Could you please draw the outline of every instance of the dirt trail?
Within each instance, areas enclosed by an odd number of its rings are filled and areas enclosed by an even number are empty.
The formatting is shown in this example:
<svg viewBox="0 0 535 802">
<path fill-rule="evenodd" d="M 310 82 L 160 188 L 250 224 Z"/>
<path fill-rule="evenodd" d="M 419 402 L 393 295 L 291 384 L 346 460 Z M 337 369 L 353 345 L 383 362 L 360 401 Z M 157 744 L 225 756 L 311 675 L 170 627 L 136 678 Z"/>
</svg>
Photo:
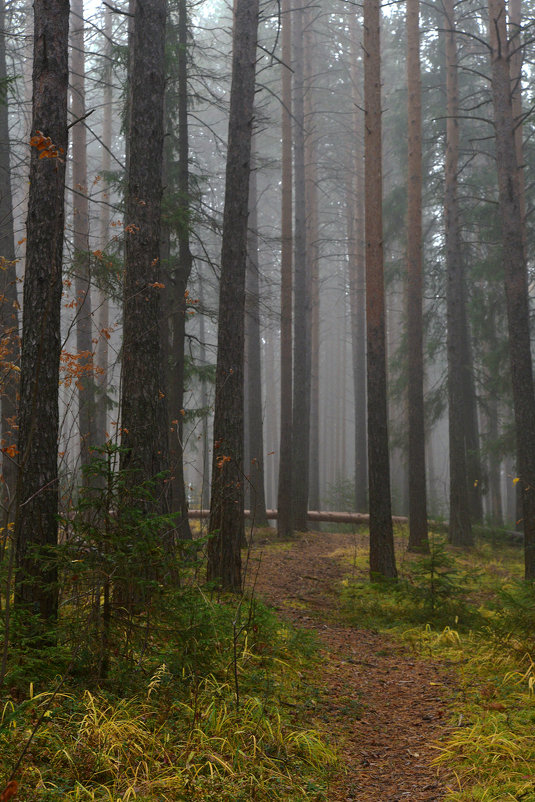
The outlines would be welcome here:
<svg viewBox="0 0 535 802">
<path fill-rule="evenodd" d="M 252 550 L 248 576 L 255 579 L 256 593 L 297 625 L 316 631 L 324 645 L 320 683 L 325 690 L 321 713 L 345 760 L 348 769 L 333 784 L 329 794 L 329 802 L 402 802 L 434 802 L 444 798 L 446 791 L 446 781 L 430 763 L 436 752 L 432 747 L 446 731 L 446 702 L 449 678 L 440 666 L 420 660 L 397 642 L 384 635 L 339 625 L 337 585 L 351 570 L 341 557 L 341 550 L 351 549 L 355 542 L 354 534 L 314 534 L 300 535 L 287 550 L 268 545 L 261 537 Z"/>
</svg>

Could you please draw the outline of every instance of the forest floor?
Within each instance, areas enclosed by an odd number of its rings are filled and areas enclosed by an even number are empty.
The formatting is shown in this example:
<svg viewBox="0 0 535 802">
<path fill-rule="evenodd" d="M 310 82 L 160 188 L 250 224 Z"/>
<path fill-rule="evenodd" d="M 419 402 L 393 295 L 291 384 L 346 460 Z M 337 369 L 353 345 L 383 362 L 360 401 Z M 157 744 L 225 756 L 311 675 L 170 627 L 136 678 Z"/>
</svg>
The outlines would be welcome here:
<svg viewBox="0 0 535 802">
<path fill-rule="evenodd" d="M 433 765 L 437 742 L 451 731 L 447 706 L 455 690 L 455 681 L 444 664 L 422 659 L 397 640 L 385 634 L 346 625 L 341 611 L 340 593 L 344 579 L 359 577 L 359 570 L 352 562 L 351 553 L 364 544 L 365 535 L 314 533 L 300 534 L 287 543 L 278 543 L 260 532 L 251 550 L 248 571 L 249 586 L 254 585 L 254 593 L 295 625 L 315 633 L 320 643 L 320 659 L 311 682 L 320 689 L 320 698 L 311 712 L 311 724 L 329 733 L 341 758 L 341 769 L 329 788 L 329 802 L 403 802 L 433 802 L 443 799 L 447 792 L 448 777 Z"/>
</svg>

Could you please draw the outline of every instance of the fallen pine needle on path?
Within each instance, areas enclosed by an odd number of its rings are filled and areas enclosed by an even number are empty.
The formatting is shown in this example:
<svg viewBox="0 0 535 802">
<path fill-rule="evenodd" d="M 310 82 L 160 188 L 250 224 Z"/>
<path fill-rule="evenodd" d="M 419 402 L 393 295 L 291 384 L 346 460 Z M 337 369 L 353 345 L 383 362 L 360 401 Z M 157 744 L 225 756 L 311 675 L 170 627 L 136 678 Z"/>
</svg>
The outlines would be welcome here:
<svg viewBox="0 0 535 802">
<path fill-rule="evenodd" d="M 249 575 L 255 583 L 255 594 L 278 610 L 280 614 L 298 626 L 316 632 L 321 644 L 321 664 L 314 677 L 314 684 L 321 687 L 322 697 L 311 717 L 329 731 L 341 757 L 342 770 L 329 789 L 329 802 L 353 802 L 438 802 L 447 794 L 447 777 L 432 765 L 437 742 L 452 730 L 448 724 L 447 701 L 455 682 L 439 663 L 420 659 L 402 644 L 385 634 L 343 625 L 340 607 L 340 582 L 351 574 L 350 553 L 360 535 L 315 533 L 300 534 L 288 542 L 279 543 L 260 534 L 252 550 Z"/>
</svg>

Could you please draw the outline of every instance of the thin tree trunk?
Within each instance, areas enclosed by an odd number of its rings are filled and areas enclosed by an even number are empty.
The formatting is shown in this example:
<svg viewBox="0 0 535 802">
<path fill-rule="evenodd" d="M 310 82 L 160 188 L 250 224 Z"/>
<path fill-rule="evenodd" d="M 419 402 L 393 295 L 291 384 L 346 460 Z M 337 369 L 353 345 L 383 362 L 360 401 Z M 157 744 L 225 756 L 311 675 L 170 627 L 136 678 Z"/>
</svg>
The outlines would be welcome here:
<svg viewBox="0 0 535 802">
<path fill-rule="evenodd" d="M 348 225 L 348 236 L 350 240 L 349 261 L 349 283 L 355 412 L 355 510 L 363 513 L 368 509 L 367 490 L 368 477 L 367 472 L 366 367 L 366 318 L 365 271 L 363 185 L 362 165 L 363 157 L 361 144 L 364 136 L 361 94 L 359 90 L 358 59 L 360 52 L 358 37 L 357 19 L 356 15 L 352 18 L 351 41 L 351 67 L 353 102 L 353 132 L 356 144 L 353 159 L 353 169 L 348 170 L 348 177 L 352 177 L 352 214 L 354 222 Z"/>
<path fill-rule="evenodd" d="M 266 421 L 266 449 L 268 458 L 266 464 L 266 489 L 267 503 L 270 507 L 274 507 L 276 503 L 276 482 L 278 465 L 276 460 L 277 450 L 277 445 L 279 441 L 277 423 L 280 419 L 278 412 L 276 400 L 277 396 L 276 391 L 274 334 L 270 327 L 265 334 L 265 387 L 266 409 L 265 413 Z"/>
<path fill-rule="evenodd" d="M 24 290 L 18 449 L 19 471 L 17 483 L 17 507 L 15 520 L 16 568 L 15 603 L 37 613 L 45 624 L 56 618 L 58 601 L 57 570 L 53 562 L 34 549 L 55 547 L 57 543 L 58 480 L 57 449 L 59 426 L 58 397 L 60 351 L 60 321 L 64 224 L 64 194 L 67 139 L 68 45 L 69 5 L 65 0 L 34 0 L 34 41 L 32 126 L 29 203 L 28 208 L 26 264 Z"/>
<path fill-rule="evenodd" d="M 92 315 L 90 285 L 89 214 L 87 169 L 87 148 L 85 122 L 75 123 L 72 130 L 73 234 L 76 310 L 76 344 L 78 356 L 78 420 L 80 435 L 80 459 L 82 467 L 87 466 L 91 458 L 91 447 L 96 444 L 95 421 L 95 389 L 93 359 Z M 71 0 L 71 111 L 73 120 L 81 120 L 86 113 L 85 94 L 85 61 L 83 0 Z"/>
<path fill-rule="evenodd" d="M 396 577 L 396 571 L 391 510 L 387 405 L 383 247 L 382 214 L 382 153 L 381 132 L 382 126 L 380 36 L 380 5 L 378 0 L 364 0 L 364 88 L 365 110 L 365 206 L 367 331 L 368 436 L 370 535 L 370 576 Z"/>
<path fill-rule="evenodd" d="M 250 210 L 249 217 L 246 286 L 246 316 L 245 320 L 248 397 L 247 415 L 248 423 L 248 462 L 245 473 L 249 476 L 250 500 L 250 508 L 253 513 L 253 519 L 256 526 L 267 526 L 265 489 L 264 482 L 263 408 L 262 403 L 260 315 L 260 275 L 258 253 L 257 173 L 254 164 L 250 178 L 249 203 Z"/>
<path fill-rule="evenodd" d="M 471 343 L 470 330 L 466 306 L 467 288 L 463 269 L 463 283 L 462 300 L 459 306 L 461 333 L 461 359 L 462 369 L 460 378 L 462 387 L 462 402 L 465 438 L 466 464 L 470 513 L 472 522 L 479 523 L 483 522 L 482 487 L 482 469 L 481 465 L 479 429 L 477 406 L 477 399 L 474 378 L 473 352 Z"/>
<path fill-rule="evenodd" d="M 17 411 L 18 375 L 18 368 L 20 356 L 16 265 L 15 256 L 13 212 L 10 159 L 8 107 L 8 93 L 0 102 L 0 140 L 3 144 L 0 150 L 0 262 L 2 268 L 0 290 L 0 335 L 2 342 L 2 360 L 4 366 L 2 378 L 1 421 L 0 443 L 3 454 L 2 463 L 2 482 L 1 501 L 4 512 L 3 528 L 6 533 L 8 520 L 11 516 L 17 476 L 17 465 L 14 452 L 16 441 L 15 428 Z M 0 84 L 7 79 L 5 35 L 5 11 L 4 0 L 0 0 Z"/>
<path fill-rule="evenodd" d="M 472 546 L 473 540 L 470 517 L 467 476 L 465 437 L 462 402 L 462 323 L 461 306 L 464 302 L 463 290 L 464 286 L 459 224 L 458 187 L 458 167 L 459 151 L 457 59 L 454 7 L 453 0 L 443 0 L 445 18 L 447 119 L 446 129 L 445 182 L 445 229 L 447 276 L 447 333 L 450 487 L 449 542 L 458 546 Z"/>
<path fill-rule="evenodd" d="M 110 8 L 106 5 L 104 26 L 105 44 L 105 60 L 103 78 L 103 100 L 101 168 L 103 186 L 102 201 L 100 208 L 100 249 L 104 254 L 109 240 L 110 222 L 110 200 L 108 180 L 111 168 L 112 124 L 112 105 L 113 101 L 112 84 L 112 13 Z M 98 341 L 96 346 L 97 384 L 98 390 L 95 417 L 95 436 L 97 445 L 103 445 L 108 437 L 108 344 L 110 320 L 108 295 L 105 289 L 99 289 L 97 316 Z M 108 269 L 104 255 L 104 270 Z"/>
<path fill-rule="evenodd" d="M 409 502 L 409 551 L 429 551 L 427 516 L 425 442 L 423 338 L 423 285 L 422 240 L 422 126 L 419 0 L 407 0 L 407 69 L 408 91 L 408 181 L 407 246 L 407 314 L 408 354 L 408 480 Z"/>
<path fill-rule="evenodd" d="M 293 379 L 292 466 L 293 525 L 296 530 L 305 532 L 308 528 L 307 512 L 308 506 L 310 415 L 310 357 L 309 334 L 309 282 L 307 272 L 305 160 L 304 83 L 304 13 L 301 0 L 297 0 L 293 6 L 294 89 L 293 98 L 294 144 L 294 185 L 295 193 L 294 216 L 294 344 Z"/>
<path fill-rule="evenodd" d="M 185 344 L 186 318 L 188 312 L 187 291 L 193 260 L 190 248 L 190 189 L 189 166 L 188 97 L 188 13 L 186 0 L 179 0 L 178 7 L 178 194 L 179 198 L 178 261 L 174 270 L 168 265 L 171 275 L 171 374 L 169 388 L 170 447 L 173 511 L 178 513 L 177 528 L 178 537 L 184 541 L 192 538 L 188 516 L 188 508 L 184 477 L 184 424 Z M 173 121 L 169 119 L 169 125 L 173 126 Z"/>
<path fill-rule="evenodd" d="M 503 255 L 514 412 L 516 433 L 518 474 L 522 495 L 525 565 L 525 579 L 535 579 L 535 399 L 530 342 L 528 279 L 524 244 L 525 238 L 522 215 L 519 173 L 515 144 L 515 121 L 513 116 L 509 45 L 507 40 L 506 11 L 503 0 L 489 0 L 489 20 L 491 51 L 493 105 L 500 213 L 502 223 Z"/>
<path fill-rule="evenodd" d="M 292 96 L 291 92 L 292 22 L 290 0 L 281 0 L 282 30 L 282 134 L 281 239 L 281 322 L 280 371 L 281 381 L 279 470 L 278 481 L 278 535 L 284 539 L 293 533 L 292 510 L 292 386 L 293 364 L 292 333 L 292 297 L 293 287 L 292 264 L 292 205 L 293 201 L 292 182 Z"/>
<path fill-rule="evenodd" d="M 233 58 L 221 265 L 214 429 L 214 443 L 207 571 L 208 580 L 215 581 L 224 589 L 236 592 L 241 591 L 241 563 L 240 546 L 244 539 L 243 494 L 243 445 L 244 439 L 243 412 L 244 314 L 247 247 L 247 225 L 251 145 L 254 107 L 256 48 L 259 9 L 257 0 L 236 0 L 234 19 Z"/>
<path fill-rule="evenodd" d="M 310 439 L 309 472 L 309 506 L 313 509 L 320 509 L 319 472 L 320 454 L 319 409 L 320 356 L 320 303 L 319 280 L 319 224 L 318 215 L 316 122 L 313 94 L 313 56 L 316 49 L 316 41 L 311 25 L 309 8 L 305 13 L 305 77 L 304 113 L 305 125 L 305 193 L 306 223 L 306 262 L 309 267 L 309 282 L 308 295 L 310 306 L 309 312 L 310 330 Z"/>
<path fill-rule="evenodd" d="M 518 173 L 519 197 L 523 234 L 524 249 L 527 247 L 526 238 L 527 234 L 526 223 L 526 200 L 523 133 L 522 84 L 522 70 L 524 51 L 521 38 L 522 34 L 521 26 L 522 20 L 522 0 L 509 0 L 508 6 L 509 14 L 509 29 L 511 44 L 510 66 L 512 89 L 512 111 L 515 127 L 514 136 Z"/>
<path fill-rule="evenodd" d="M 202 424 L 202 481 L 201 500 L 203 509 L 208 509 L 210 500 L 210 473 L 209 454 L 208 431 L 208 401 L 207 384 L 206 379 L 203 374 L 200 381 L 201 401 L 201 407 L 203 411 Z M 199 305 L 200 309 L 199 326 L 199 333 L 200 347 L 199 360 L 202 369 L 207 366 L 206 354 L 204 310 L 202 292 L 202 281 L 200 281 L 199 292 Z"/>
</svg>

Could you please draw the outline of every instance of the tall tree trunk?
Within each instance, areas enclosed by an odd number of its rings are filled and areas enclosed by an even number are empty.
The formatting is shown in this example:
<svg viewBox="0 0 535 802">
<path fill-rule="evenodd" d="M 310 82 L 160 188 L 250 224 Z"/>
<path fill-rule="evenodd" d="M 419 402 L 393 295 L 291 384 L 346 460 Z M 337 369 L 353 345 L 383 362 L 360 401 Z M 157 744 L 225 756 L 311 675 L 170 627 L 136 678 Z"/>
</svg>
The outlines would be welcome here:
<svg viewBox="0 0 535 802">
<path fill-rule="evenodd" d="M 31 158 L 27 232 L 26 267 L 24 284 L 18 453 L 19 467 L 15 524 L 16 560 L 17 569 L 15 595 L 16 604 L 38 612 L 44 623 L 56 618 L 58 597 L 57 574 L 53 561 L 47 560 L 35 549 L 54 547 L 57 543 L 58 478 L 57 449 L 59 424 L 58 397 L 60 349 L 60 320 L 64 223 L 64 193 L 67 138 L 68 49 L 69 5 L 65 0 L 34 0 L 34 42 Z"/>
<path fill-rule="evenodd" d="M 535 579 L 535 398 L 531 357 L 527 268 L 524 243 L 525 237 L 522 215 L 519 173 L 515 144 L 515 121 L 513 116 L 510 65 L 510 50 L 507 38 L 506 11 L 503 0 L 489 0 L 489 16 L 496 157 L 502 230 L 506 301 L 516 437 L 518 475 L 522 494 L 525 564 L 525 579 Z"/>
<path fill-rule="evenodd" d="M 201 407 L 203 411 L 202 424 L 202 474 L 201 509 L 208 509 L 210 502 L 210 476 L 209 453 L 208 430 L 208 401 L 207 382 L 203 373 L 200 383 Z M 202 369 L 207 366 L 206 352 L 204 311 L 202 292 L 202 279 L 199 283 L 199 293 L 198 293 L 200 312 L 199 323 L 199 331 L 200 347 L 199 359 Z"/>
<path fill-rule="evenodd" d="M 247 417 L 248 421 L 248 455 L 249 463 L 246 467 L 246 473 L 249 477 L 250 497 L 250 506 L 253 521 L 256 526 L 268 526 L 266 507 L 264 476 L 263 413 L 262 398 L 260 315 L 260 275 L 258 254 L 257 174 L 253 164 L 250 179 L 249 202 L 250 209 L 248 235 L 246 286 L 246 316 L 245 320 L 246 338 L 246 361 L 247 365 L 248 401 Z"/>
<path fill-rule="evenodd" d="M 129 118 L 137 122 L 129 128 L 129 149 L 125 221 L 125 251 L 124 326 L 122 355 L 121 440 L 124 450 L 121 455 L 121 468 L 130 470 L 133 481 L 152 480 L 168 467 L 167 404 L 160 332 L 162 283 L 161 279 L 160 248 L 165 68 L 164 53 L 166 17 L 166 0 L 135 0 L 129 82 Z M 168 510 L 168 486 L 162 479 L 155 489 L 156 499 L 148 506 L 158 511 Z"/>
<path fill-rule="evenodd" d="M 319 221 L 318 217 L 316 121 L 313 94 L 313 57 L 317 48 L 310 17 L 310 9 L 306 9 L 304 41 L 305 47 L 304 77 L 305 89 L 304 101 L 305 139 L 305 193 L 306 223 L 306 263 L 309 267 L 309 285 L 308 289 L 309 311 L 310 383 L 310 422 L 309 489 L 309 505 L 311 509 L 320 509 L 319 471 L 320 455 L 319 420 L 320 347 L 320 302 L 319 279 Z"/>
<path fill-rule="evenodd" d="M 293 385 L 292 452 L 292 463 L 293 527 L 299 531 L 306 531 L 308 527 L 307 513 L 308 507 L 310 412 L 310 357 L 309 334 L 309 282 L 307 274 L 305 160 L 304 81 L 304 13 L 301 0 L 297 0 L 293 7 L 294 84 L 293 103 L 294 137 L 294 183 L 295 193 L 294 216 L 295 221 L 294 234 L 294 340 Z"/>
<path fill-rule="evenodd" d="M 7 523 L 11 515 L 16 485 L 17 465 L 13 451 L 16 441 L 15 428 L 17 409 L 19 346 L 17 285 L 15 254 L 9 135 L 8 104 L 8 96 L 7 91 L 5 97 L 0 97 L 0 140 L 3 144 L 0 150 L 0 262 L 2 267 L 0 289 L 0 332 L 2 353 L 1 420 L 0 442 L 3 455 L 2 462 L 2 479 L 1 502 L 5 516 L 2 524 L 7 532 Z M 4 0 L 0 0 L 0 84 L 7 80 L 5 33 L 5 11 Z"/>
<path fill-rule="evenodd" d="M 292 205 L 293 201 L 292 182 L 292 103 L 291 82 L 292 34 L 291 30 L 292 20 L 290 0 L 281 0 L 282 30 L 282 139 L 281 234 L 281 303 L 280 368 L 281 382 L 279 470 L 278 481 L 278 536 L 285 538 L 293 533 L 292 510 L 292 376 L 293 372 L 292 339 L 292 291 L 293 287 L 292 264 Z"/>
<path fill-rule="evenodd" d="M 504 520 L 501 484 L 501 459 L 499 451 L 499 402 L 496 384 L 502 384 L 501 377 L 492 375 L 490 370 L 486 378 L 488 388 L 485 403 L 486 416 L 488 431 L 487 436 L 488 446 L 487 450 L 488 456 L 488 475 L 489 511 L 492 522 L 498 526 L 502 526 Z M 495 305 L 491 301 L 486 317 L 488 323 L 485 341 L 485 348 L 489 355 L 497 352 L 498 347 L 496 325 L 496 312 Z"/>
<path fill-rule="evenodd" d="M 179 204 L 178 215 L 180 221 L 178 233 L 179 252 L 176 267 L 167 266 L 171 271 L 171 374 L 169 383 L 170 455 L 172 482 L 173 511 L 178 513 L 177 530 L 180 539 L 192 539 L 184 478 L 184 427 L 185 333 L 188 304 L 187 288 L 193 261 L 190 245 L 190 189 L 189 166 L 188 97 L 188 16 L 186 0 L 179 0 L 178 11 L 178 187 Z M 173 126 L 173 121 L 169 119 L 169 125 Z"/>
<path fill-rule="evenodd" d="M 453 545 L 468 546 L 473 544 L 469 505 L 462 387 L 462 318 L 461 307 L 465 300 L 463 295 L 464 283 L 459 225 L 458 184 L 459 137 L 458 110 L 457 56 L 454 8 L 453 0 L 443 0 L 445 18 L 447 119 L 446 129 L 445 182 L 445 229 L 447 276 L 447 331 L 450 489 L 449 540 Z"/>
<path fill-rule="evenodd" d="M 407 279 L 408 379 L 408 453 L 409 505 L 409 551 L 429 551 L 427 518 L 425 440 L 423 336 L 423 280 L 422 247 L 422 127 L 419 4 L 419 0 L 407 0 L 407 70 L 408 92 L 408 172 Z"/>
<path fill-rule="evenodd" d="M 522 70 L 524 51 L 521 40 L 522 34 L 521 24 L 522 20 L 522 0 L 509 0 L 508 8 L 509 12 L 509 30 L 511 42 L 510 68 L 512 87 L 512 112 L 515 126 L 514 137 L 518 172 L 519 198 L 521 213 L 524 246 L 526 249 L 526 200 L 523 133 L 522 84 Z"/>
<path fill-rule="evenodd" d="M 358 36 L 357 17 L 353 14 L 351 33 L 351 68 L 353 103 L 353 132 L 355 144 L 352 169 L 348 170 L 348 178 L 352 184 L 351 190 L 352 200 L 348 213 L 352 215 L 352 221 L 348 221 L 348 237 L 350 246 L 348 256 L 353 375 L 355 406 L 355 510 L 361 512 L 366 512 L 368 508 L 367 489 L 368 478 L 367 469 L 366 369 L 366 315 L 364 225 L 364 208 L 362 164 L 363 160 L 362 145 L 364 134 L 361 93 L 359 89 L 361 82 L 358 72 L 358 60 L 361 48 Z"/>
<path fill-rule="evenodd" d="M 279 418 L 276 400 L 277 396 L 276 391 L 277 386 L 275 372 L 275 361 L 274 332 L 270 327 L 265 334 L 265 388 L 266 408 L 265 412 L 266 426 L 266 448 L 268 459 L 266 463 L 266 484 L 267 506 L 271 508 L 276 508 L 276 486 L 278 467 L 276 458 L 277 454 L 277 446 L 279 442 L 278 431 Z"/>
<path fill-rule="evenodd" d="M 396 577 L 390 490 L 385 333 L 385 309 L 382 218 L 382 149 L 381 136 L 382 122 L 381 89 L 380 10 L 379 0 L 364 0 L 364 90 L 365 112 L 365 199 L 367 354 L 368 416 L 368 439 L 370 534 L 370 576 Z"/>
<path fill-rule="evenodd" d="M 112 84 L 112 13 L 110 8 L 106 5 L 104 26 L 105 44 L 104 42 L 105 57 L 103 76 L 103 100 L 101 168 L 103 186 L 102 201 L 100 208 L 100 250 L 104 252 L 108 246 L 110 226 L 110 200 L 108 180 L 111 168 L 112 124 L 112 105 L 113 101 Z M 96 379 L 98 388 L 95 416 L 95 436 L 97 445 L 103 445 L 108 438 L 108 375 L 109 369 L 108 342 L 110 321 L 108 295 L 105 289 L 98 289 L 97 330 L 96 363 L 98 370 Z"/>
<path fill-rule="evenodd" d="M 78 369 L 80 374 L 78 383 L 78 419 L 80 435 L 80 459 L 82 467 L 87 465 L 91 458 L 90 448 L 96 444 L 95 423 L 95 387 L 93 365 L 92 315 L 90 285 L 89 213 L 87 171 L 87 150 L 85 121 L 75 123 L 72 131 L 73 233 L 76 309 L 76 344 L 78 355 Z M 73 121 L 81 120 L 86 113 L 85 94 L 85 65 L 83 0 L 72 0 L 71 12 L 71 110 Z"/>
<path fill-rule="evenodd" d="M 254 108 L 256 48 L 259 9 L 257 0 L 236 0 L 234 18 L 233 57 L 221 264 L 214 426 L 214 441 L 207 571 L 207 577 L 225 589 L 237 592 L 241 591 L 241 563 L 240 546 L 244 538 L 243 491 L 243 445 L 244 439 L 243 412 L 244 315 L 247 248 L 247 225 L 251 146 Z"/>
<path fill-rule="evenodd" d="M 467 477 L 470 515 L 472 522 L 481 523 L 483 519 L 482 490 L 482 474 L 476 392 L 474 378 L 473 354 L 466 302 L 467 294 L 466 282 L 463 269 L 463 289 L 459 308 L 461 332 L 461 361 L 462 369 L 460 378 L 462 390 L 462 405 L 463 411 Z"/>
</svg>

